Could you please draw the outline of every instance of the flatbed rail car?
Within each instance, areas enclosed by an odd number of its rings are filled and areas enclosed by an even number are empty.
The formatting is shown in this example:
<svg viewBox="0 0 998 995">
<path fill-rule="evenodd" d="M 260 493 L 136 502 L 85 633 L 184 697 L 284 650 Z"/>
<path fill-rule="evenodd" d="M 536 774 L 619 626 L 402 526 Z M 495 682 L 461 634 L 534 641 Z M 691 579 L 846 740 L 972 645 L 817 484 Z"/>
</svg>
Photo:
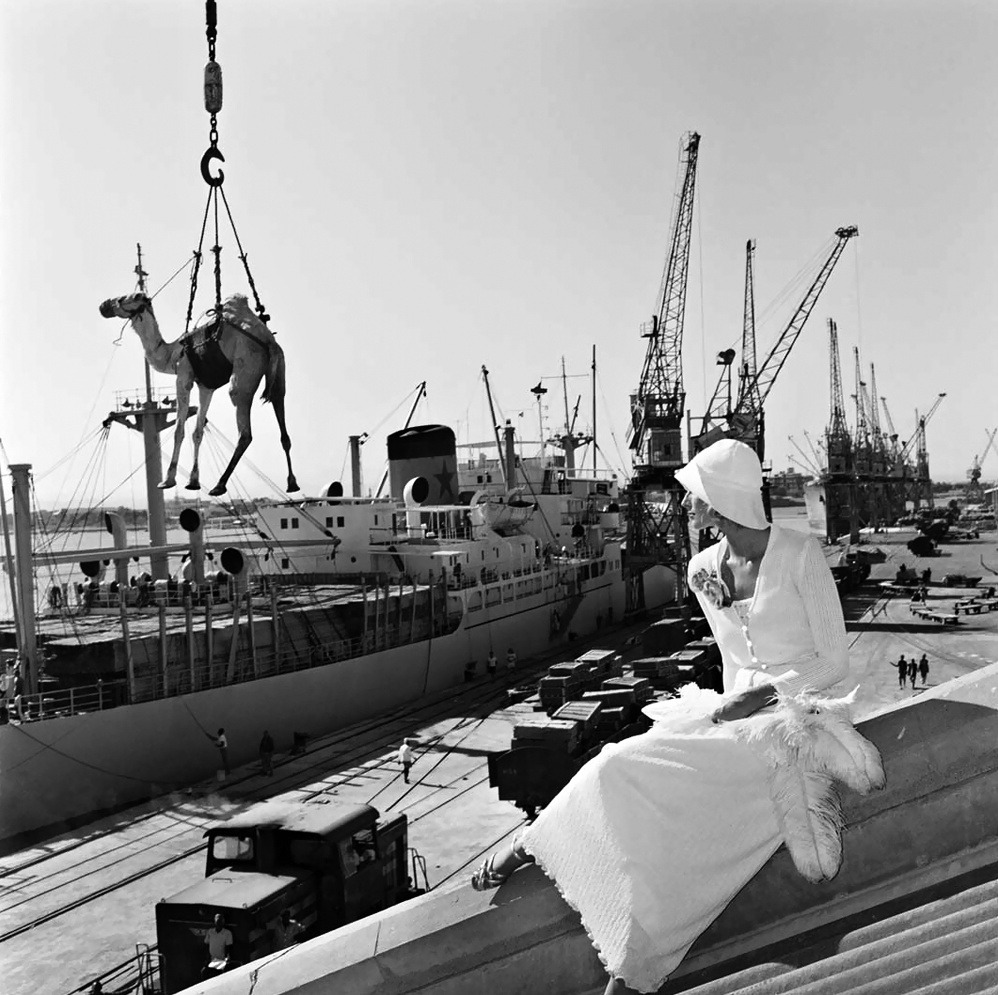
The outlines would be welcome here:
<svg viewBox="0 0 998 995">
<path fill-rule="evenodd" d="M 377 810 L 368 805 L 352 805 L 316 799 L 302 802 L 277 800 L 260 803 L 207 830 L 206 878 L 156 905 L 159 976 L 147 990 L 171 995 L 203 980 L 209 960 L 206 937 L 218 913 L 232 936 L 231 956 L 222 970 L 257 959 L 280 948 L 279 925 L 285 911 L 302 927 L 298 939 L 310 938 L 402 901 L 413 894 L 407 870 L 407 819 L 404 814 L 382 822 Z"/>
<path fill-rule="evenodd" d="M 545 713 L 524 717 L 515 724 L 509 751 L 491 753 L 488 758 L 489 782 L 501 800 L 511 801 L 533 820 L 539 808 L 545 807 L 587 761 L 598 754 L 604 745 L 647 731 L 651 724 L 641 709 L 658 695 L 673 695 L 682 684 L 694 681 L 705 687 L 713 686 L 714 670 L 719 670 L 720 655 L 713 638 L 683 644 L 679 628 L 685 625 L 676 619 L 648 643 L 684 647 L 665 656 L 647 656 L 634 659 L 630 665 L 631 675 L 623 676 L 621 662 L 608 652 L 590 652 L 574 662 L 553 665 L 539 684 L 537 709 Z"/>
<path fill-rule="evenodd" d="M 651 726 L 649 721 L 642 719 L 624 725 L 614 733 L 575 755 L 544 745 L 518 745 L 506 752 L 489 754 L 488 761 L 490 786 L 497 788 L 499 799 L 513 802 L 531 821 L 540 809 L 549 804 L 558 793 L 587 761 L 598 754 L 606 743 L 616 742 L 645 731 Z"/>
</svg>

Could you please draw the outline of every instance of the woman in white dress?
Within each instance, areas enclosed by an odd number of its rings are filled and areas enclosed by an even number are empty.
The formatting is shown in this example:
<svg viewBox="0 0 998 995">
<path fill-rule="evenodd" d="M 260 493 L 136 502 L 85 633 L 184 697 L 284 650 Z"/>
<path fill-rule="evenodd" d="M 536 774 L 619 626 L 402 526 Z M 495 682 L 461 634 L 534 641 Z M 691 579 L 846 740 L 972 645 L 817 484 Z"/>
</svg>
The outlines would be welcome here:
<svg viewBox="0 0 998 995">
<path fill-rule="evenodd" d="M 776 702 L 777 695 L 826 689 L 847 677 L 848 655 L 844 623 L 834 581 L 815 540 L 806 535 L 770 525 L 763 510 L 761 465 L 753 449 L 727 438 L 701 452 L 675 475 L 685 489 L 691 529 L 716 528 L 723 539 L 692 557 L 687 577 L 721 649 L 725 693 L 709 712 L 684 706 L 682 699 L 650 707 L 654 724 L 649 732 L 606 747 L 584 767 L 509 848 L 487 859 L 471 881 L 476 889 L 498 887 L 518 866 L 536 860 L 580 917 L 609 975 L 606 995 L 655 992 L 682 959 L 691 944 L 784 841 L 768 788 L 766 763 L 738 731 L 742 720 Z"/>
</svg>

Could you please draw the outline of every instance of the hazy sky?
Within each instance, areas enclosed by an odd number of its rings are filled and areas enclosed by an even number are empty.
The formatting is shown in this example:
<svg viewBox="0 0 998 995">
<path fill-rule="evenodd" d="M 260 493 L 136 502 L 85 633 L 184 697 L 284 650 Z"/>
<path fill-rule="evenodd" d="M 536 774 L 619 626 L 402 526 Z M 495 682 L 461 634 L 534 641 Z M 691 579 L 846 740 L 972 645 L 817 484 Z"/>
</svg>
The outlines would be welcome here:
<svg viewBox="0 0 998 995">
<path fill-rule="evenodd" d="M 716 381 L 715 353 L 740 340 L 745 240 L 755 238 L 759 352 L 765 356 L 807 288 L 793 280 L 826 249 L 837 226 L 859 226 L 770 395 L 767 406 L 768 453 L 777 469 L 828 422 L 828 317 L 838 322 L 846 398 L 854 391 L 852 347 L 858 345 L 904 439 L 941 391 L 948 394 L 927 429 L 933 476 L 961 480 L 998 419 L 995 391 L 998 134 L 998 10 L 992 0 L 725 0 L 219 0 L 218 60 L 224 72 L 225 102 L 219 121 L 226 194 L 288 365 L 288 422 L 299 481 L 310 494 L 343 477 L 348 435 L 366 432 L 365 484 L 376 487 L 384 465 L 384 436 L 402 424 L 414 386 L 425 378 L 430 393 L 416 420 L 450 422 L 463 442 L 485 437 L 490 423 L 479 369 L 486 364 L 502 412 L 536 440 L 538 416 L 528 389 L 544 377 L 588 374 L 593 344 L 599 365 L 598 434 L 611 464 L 627 465 L 628 393 L 636 386 L 645 348 L 637 328 L 654 310 L 668 245 L 681 139 L 691 129 L 702 134 L 683 350 L 690 410 L 699 417 Z M 188 260 L 197 243 L 207 191 L 197 167 L 209 132 L 201 91 L 206 48 L 201 0 L 4 0 L 0 5 L 0 246 L 1 462 L 32 462 L 39 499 L 56 504 L 107 493 L 111 504 L 142 503 L 139 438 L 117 427 L 103 450 L 94 438 L 118 391 L 142 386 L 142 353 L 132 331 L 97 314 L 99 301 L 134 290 L 135 244 L 141 241 L 154 290 Z M 280 486 L 285 478 L 273 412 L 257 402 L 249 460 Z M 202 476 L 210 487 L 235 433 L 234 411 L 221 391 L 211 411 L 217 441 L 202 448 Z M 181 334 L 189 290 L 183 273 L 155 301 L 165 338 Z M 222 229 L 224 292 L 246 289 L 230 231 Z M 232 494 L 279 495 L 246 465 Z M 578 427 L 591 423 L 589 384 L 570 379 L 570 406 L 581 396 Z M 564 422 L 564 404 L 552 379 L 545 420 L 552 433 Z M 196 315 L 213 304 L 211 270 L 202 270 Z M 985 478 L 998 476 L 998 454 L 984 463 Z"/>
</svg>

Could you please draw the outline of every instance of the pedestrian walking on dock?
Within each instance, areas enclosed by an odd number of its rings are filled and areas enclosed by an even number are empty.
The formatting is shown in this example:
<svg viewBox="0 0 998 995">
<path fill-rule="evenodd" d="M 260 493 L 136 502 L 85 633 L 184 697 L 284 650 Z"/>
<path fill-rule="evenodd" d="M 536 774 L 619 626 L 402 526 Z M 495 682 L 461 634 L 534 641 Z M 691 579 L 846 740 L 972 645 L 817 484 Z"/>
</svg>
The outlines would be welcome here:
<svg viewBox="0 0 998 995">
<path fill-rule="evenodd" d="M 915 688 L 918 669 L 918 665 L 913 656 L 908 665 L 908 677 L 910 680 L 912 690 Z"/>
<path fill-rule="evenodd" d="M 399 748 L 397 756 L 399 762 L 402 766 L 404 783 L 409 784 L 409 773 L 413 763 L 414 757 L 413 752 L 407 740 L 404 740 Z"/>
<path fill-rule="evenodd" d="M 496 655 L 493 651 L 490 650 L 487 660 L 487 671 L 490 677 L 495 677 L 497 673 L 497 667 L 498 663 Z"/>
<path fill-rule="evenodd" d="M 273 776 L 273 756 L 275 747 L 274 742 L 268 731 L 265 729 L 259 747 L 259 754 L 261 762 L 262 773 L 267 776 Z"/>
<path fill-rule="evenodd" d="M 712 700 L 708 692 L 649 705 L 653 728 L 604 750 L 583 765 L 568 784 L 508 846 L 486 858 L 471 882 L 476 891 L 500 886 L 519 866 L 536 861 L 579 915 L 610 976 L 604 995 L 657 991 L 699 935 L 786 839 L 770 790 L 770 769 L 744 730 L 770 730 L 771 714 L 756 714 L 782 697 L 828 689 L 848 676 L 849 647 L 836 584 L 815 539 L 769 523 L 762 504 L 762 466 L 753 448 L 726 438 L 705 449 L 675 476 L 689 492 L 683 504 L 690 512 L 690 530 L 714 528 L 724 537 L 692 558 L 686 576 L 722 652 L 724 695 Z M 812 854 L 823 846 L 812 836 L 801 847 Z"/>
<path fill-rule="evenodd" d="M 927 677 L 929 673 L 929 663 L 926 655 L 923 653 L 918 664 L 918 668 L 921 678 L 922 685 L 925 686 L 927 682 Z"/>
<path fill-rule="evenodd" d="M 506 657 L 506 664 L 508 672 L 516 669 L 517 663 L 517 655 L 514 649 L 510 647 L 507 652 Z"/>
<path fill-rule="evenodd" d="M 899 661 L 892 666 L 896 666 L 898 672 L 899 688 L 905 688 L 908 672 L 908 663 L 905 658 L 904 654 L 901 654 Z"/>
<path fill-rule="evenodd" d="M 228 756 L 228 746 L 227 739 L 224 728 L 219 727 L 217 735 L 213 736 L 210 734 L 206 733 L 207 737 L 212 740 L 219 751 L 223 769 L 226 776 L 230 775 L 230 770 Z"/>
</svg>

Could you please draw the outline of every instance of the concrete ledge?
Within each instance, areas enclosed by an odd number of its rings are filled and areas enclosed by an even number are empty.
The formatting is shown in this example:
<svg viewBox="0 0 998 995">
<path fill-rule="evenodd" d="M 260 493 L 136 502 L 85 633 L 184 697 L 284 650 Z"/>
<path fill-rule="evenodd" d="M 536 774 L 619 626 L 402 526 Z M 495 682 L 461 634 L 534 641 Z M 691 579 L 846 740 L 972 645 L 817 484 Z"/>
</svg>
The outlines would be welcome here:
<svg viewBox="0 0 998 995">
<path fill-rule="evenodd" d="M 673 977 L 686 974 L 848 915 L 998 858 L 998 664 L 933 689 L 912 702 L 881 712 L 859 726 L 883 753 L 888 788 L 872 797 L 843 797 L 846 825 L 843 866 L 834 881 L 812 886 L 798 875 L 784 849 L 776 854 L 697 941 Z M 472 990 L 495 995 L 568 995 L 602 988 L 606 976 L 578 919 L 539 869 L 519 870 L 501 889 L 478 894 L 465 884 L 424 896 L 194 988 L 190 992 L 318 995 L 334 991 L 360 995 L 463 995 Z"/>
</svg>

